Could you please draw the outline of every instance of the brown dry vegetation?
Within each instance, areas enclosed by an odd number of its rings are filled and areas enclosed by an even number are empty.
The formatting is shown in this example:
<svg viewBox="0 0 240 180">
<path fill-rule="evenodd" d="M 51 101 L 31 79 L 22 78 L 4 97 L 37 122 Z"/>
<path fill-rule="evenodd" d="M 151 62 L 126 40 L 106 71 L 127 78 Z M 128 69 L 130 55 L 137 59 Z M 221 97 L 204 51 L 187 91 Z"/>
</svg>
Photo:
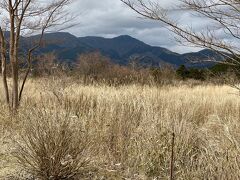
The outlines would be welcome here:
<svg viewBox="0 0 240 180">
<path fill-rule="evenodd" d="M 64 179 L 59 172 L 73 173 L 66 178 L 84 179 L 169 179 L 170 173 L 171 146 L 172 132 L 176 134 L 175 147 L 174 175 L 175 179 L 239 179 L 240 166 L 240 135 L 239 131 L 240 125 L 240 99 L 237 91 L 227 86 L 201 85 L 192 87 L 185 85 L 160 87 L 135 85 L 113 87 L 102 85 L 82 85 L 68 78 L 30 79 L 27 85 L 20 111 L 17 117 L 8 116 L 7 108 L 3 104 L 3 97 L 1 93 L 0 120 L 1 133 L 0 144 L 0 175 L 2 179 L 26 179 L 26 175 L 31 179 L 37 178 Z"/>
</svg>

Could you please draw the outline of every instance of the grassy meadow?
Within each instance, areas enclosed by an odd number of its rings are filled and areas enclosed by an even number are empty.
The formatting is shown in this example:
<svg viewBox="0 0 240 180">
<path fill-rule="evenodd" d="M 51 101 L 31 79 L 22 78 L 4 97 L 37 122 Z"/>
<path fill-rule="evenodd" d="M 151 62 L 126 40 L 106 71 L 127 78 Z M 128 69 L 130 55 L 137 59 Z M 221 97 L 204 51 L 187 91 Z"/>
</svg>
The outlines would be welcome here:
<svg viewBox="0 0 240 180">
<path fill-rule="evenodd" d="M 0 94 L 0 179 L 116 179 L 170 179 L 172 152 L 172 134 L 175 133 L 173 171 L 174 179 L 192 180 L 197 179 L 240 179 L 240 98 L 237 90 L 228 86 L 206 85 L 191 86 L 184 84 L 176 85 L 154 86 L 132 85 L 114 87 L 103 85 L 84 85 L 67 78 L 29 79 L 26 87 L 23 100 L 18 115 L 10 116 L 7 108 L 4 104 L 3 94 Z"/>
</svg>

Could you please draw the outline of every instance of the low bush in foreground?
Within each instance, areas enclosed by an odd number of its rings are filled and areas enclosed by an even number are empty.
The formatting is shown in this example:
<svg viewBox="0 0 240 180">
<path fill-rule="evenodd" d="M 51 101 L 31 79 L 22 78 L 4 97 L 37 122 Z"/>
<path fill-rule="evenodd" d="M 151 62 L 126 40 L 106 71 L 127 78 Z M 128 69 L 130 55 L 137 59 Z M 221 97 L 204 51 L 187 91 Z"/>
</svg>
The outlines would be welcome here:
<svg viewBox="0 0 240 180">
<path fill-rule="evenodd" d="M 81 127 L 76 125 L 71 119 L 63 114 L 56 114 L 56 113 L 36 111 L 33 109 L 23 119 L 23 128 L 20 134 L 20 139 L 16 142 L 17 148 L 13 156 L 17 158 L 18 163 L 23 169 L 27 173 L 35 179 L 38 178 L 43 180 L 48 179 L 56 180 L 67 179 L 74 179 L 83 176 L 87 171 L 89 163 L 89 148 L 90 144 L 85 132 L 83 134 Z"/>
</svg>

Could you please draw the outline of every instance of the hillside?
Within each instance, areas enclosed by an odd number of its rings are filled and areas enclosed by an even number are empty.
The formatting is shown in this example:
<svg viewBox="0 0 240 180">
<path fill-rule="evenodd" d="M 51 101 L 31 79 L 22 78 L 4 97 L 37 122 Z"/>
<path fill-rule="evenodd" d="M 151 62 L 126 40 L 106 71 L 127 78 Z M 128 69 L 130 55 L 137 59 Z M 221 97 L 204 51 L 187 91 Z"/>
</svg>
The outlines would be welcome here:
<svg viewBox="0 0 240 180">
<path fill-rule="evenodd" d="M 86 37 L 76 37 L 69 33 L 59 32 L 57 33 L 49 33 L 44 36 L 44 42 L 43 46 L 39 49 L 37 53 L 55 52 L 57 56 L 60 61 L 64 61 L 69 63 L 74 62 L 77 58 L 79 54 L 95 51 L 99 51 L 106 56 L 112 59 L 113 62 L 122 65 L 128 64 L 130 59 L 136 59 L 142 64 L 148 66 L 157 66 L 164 63 L 171 64 L 177 66 L 183 64 L 187 66 L 208 66 L 212 63 L 202 63 L 198 62 L 211 58 L 219 60 L 223 58 L 218 55 L 210 50 L 203 50 L 195 53 L 179 54 L 171 51 L 165 48 L 159 47 L 151 46 L 139 40 L 127 35 L 124 35 L 113 38 L 107 38 L 90 36 Z M 39 35 L 23 38 L 24 44 L 24 48 L 27 48 L 29 44 L 31 44 L 39 38 Z M 190 61 L 199 61 L 194 63 Z"/>
</svg>

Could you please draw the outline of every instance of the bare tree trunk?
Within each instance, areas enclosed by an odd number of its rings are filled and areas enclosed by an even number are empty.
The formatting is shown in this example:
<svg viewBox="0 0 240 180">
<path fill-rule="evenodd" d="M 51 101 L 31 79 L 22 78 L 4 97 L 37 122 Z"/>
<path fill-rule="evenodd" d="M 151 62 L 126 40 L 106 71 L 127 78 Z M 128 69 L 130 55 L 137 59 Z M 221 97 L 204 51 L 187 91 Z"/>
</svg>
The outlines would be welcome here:
<svg viewBox="0 0 240 180">
<path fill-rule="evenodd" d="M 6 60 L 2 58 L 2 79 L 4 91 L 6 102 L 9 106 L 10 105 L 9 102 L 10 102 L 9 97 L 9 93 L 7 81 L 6 68 Z"/>
<path fill-rule="evenodd" d="M 27 63 L 28 61 L 28 66 L 27 71 L 23 79 L 23 81 L 20 89 L 19 96 L 19 104 L 22 98 L 22 95 L 24 88 L 26 82 L 28 77 L 31 70 L 31 54 L 33 50 L 33 49 L 29 51 L 28 54 L 28 58 Z"/>
<path fill-rule="evenodd" d="M 12 88 L 12 97 L 13 95 L 12 109 L 13 111 L 17 110 L 19 105 L 18 90 L 18 65 L 15 61 L 15 59 L 13 63 L 12 61 L 12 79 L 13 83 Z"/>
<path fill-rule="evenodd" d="M 10 105 L 9 102 L 10 102 L 9 97 L 9 93 L 7 81 L 6 66 L 6 59 L 3 58 L 3 56 L 1 56 L 2 58 L 2 79 L 4 91 L 6 102 L 9 106 Z"/>
<path fill-rule="evenodd" d="M 2 79 L 4 91 L 6 102 L 10 108 L 9 92 L 7 80 L 7 76 L 6 67 L 7 62 L 5 61 L 7 61 L 6 56 L 6 48 L 5 41 L 2 29 L 0 29 L 0 35 L 1 51 L 1 59 L 2 63 L 1 61 L 2 75 Z"/>
<path fill-rule="evenodd" d="M 17 110 L 19 104 L 18 97 L 18 67 L 17 50 L 17 43 L 18 39 L 15 37 L 17 37 L 15 31 L 15 22 L 14 17 L 15 13 L 11 5 L 9 6 L 10 18 L 11 29 L 10 34 L 10 60 L 11 64 L 12 78 L 12 110 L 15 111 Z"/>
</svg>

